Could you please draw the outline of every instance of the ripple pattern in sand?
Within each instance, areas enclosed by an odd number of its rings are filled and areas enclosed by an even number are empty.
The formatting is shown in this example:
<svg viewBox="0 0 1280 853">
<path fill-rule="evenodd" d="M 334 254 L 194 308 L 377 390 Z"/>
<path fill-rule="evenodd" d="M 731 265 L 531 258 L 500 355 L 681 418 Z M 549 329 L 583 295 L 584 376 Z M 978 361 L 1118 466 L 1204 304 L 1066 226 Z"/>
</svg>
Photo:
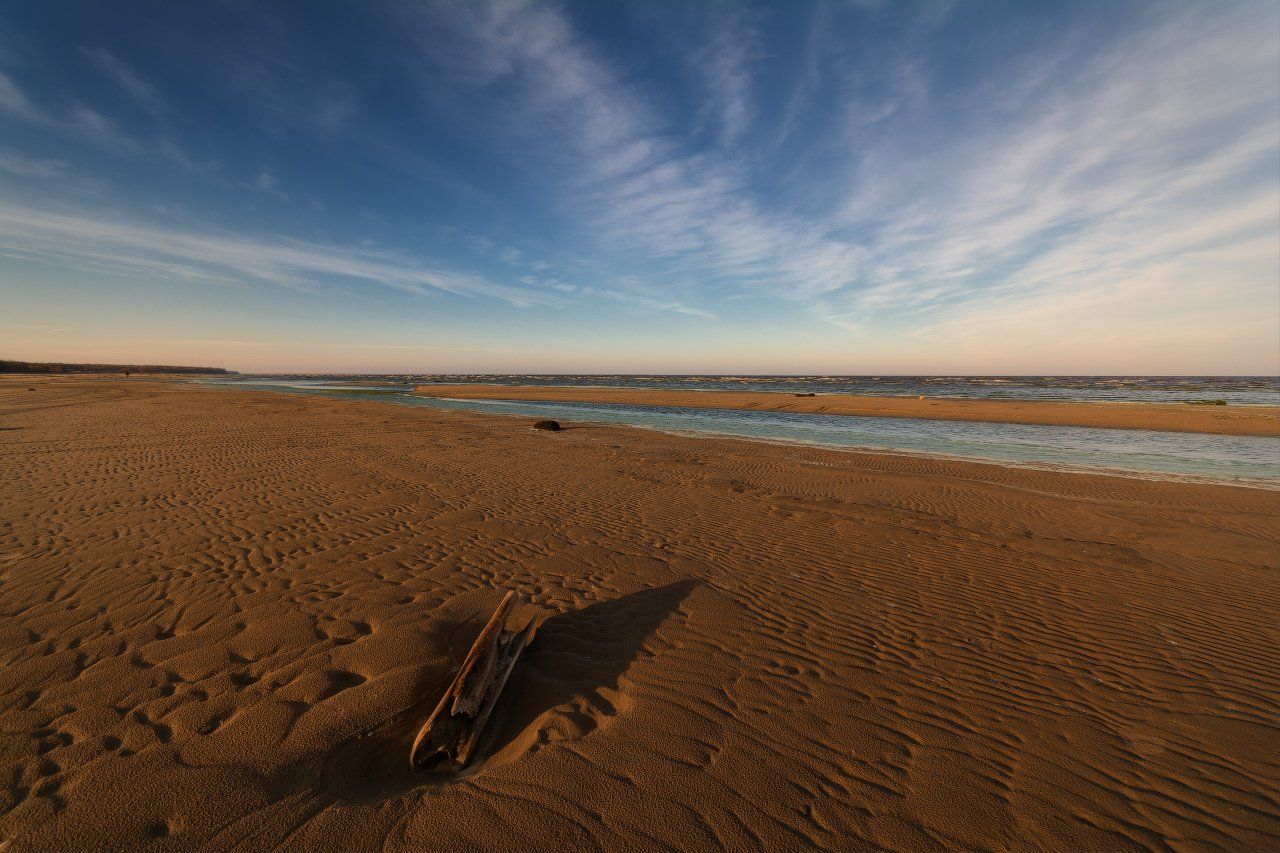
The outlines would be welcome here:
<svg viewBox="0 0 1280 853">
<path fill-rule="evenodd" d="M 210 392 L 146 383 L 0 383 L 0 767 L 0 832 L 13 849 L 329 847 L 462 850 L 524 847 L 832 848 L 1268 849 L 1279 839 L 1280 663 L 1274 494 L 676 437 L 609 427 L 537 435 L 503 419 L 310 398 Z M 501 586 L 519 590 L 542 627 L 486 739 L 483 762 L 464 778 L 426 787 L 384 761 L 443 685 Z"/>
</svg>

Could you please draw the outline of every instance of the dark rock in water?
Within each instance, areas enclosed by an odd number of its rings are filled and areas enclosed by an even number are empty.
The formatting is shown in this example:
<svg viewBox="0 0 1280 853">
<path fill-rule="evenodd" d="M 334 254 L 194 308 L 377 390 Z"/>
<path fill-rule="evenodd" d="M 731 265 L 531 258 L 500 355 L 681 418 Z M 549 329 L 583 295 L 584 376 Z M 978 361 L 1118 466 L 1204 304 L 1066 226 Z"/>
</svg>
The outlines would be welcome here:
<svg viewBox="0 0 1280 853">
<path fill-rule="evenodd" d="M 815 397 L 817 393 L 811 392 L 806 393 L 795 393 L 794 396 L 797 397 Z"/>
<path fill-rule="evenodd" d="M 544 420 L 536 422 L 533 426 L 533 429 L 553 431 L 560 431 L 562 428 L 558 422 L 553 420 Z"/>
</svg>

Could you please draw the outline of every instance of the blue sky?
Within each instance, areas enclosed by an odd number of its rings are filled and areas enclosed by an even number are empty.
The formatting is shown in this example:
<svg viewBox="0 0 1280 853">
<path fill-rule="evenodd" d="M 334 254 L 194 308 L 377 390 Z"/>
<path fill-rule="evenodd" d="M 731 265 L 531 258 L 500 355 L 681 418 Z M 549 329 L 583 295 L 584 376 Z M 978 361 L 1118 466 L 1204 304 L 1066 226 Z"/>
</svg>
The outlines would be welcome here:
<svg viewBox="0 0 1280 853">
<path fill-rule="evenodd" d="M 247 371 L 1007 373 L 1280 373 L 1280 4 L 1233 2 L 411 3 L 15 3 L 0 8 L 0 357 L 216 364 Z"/>
</svg>

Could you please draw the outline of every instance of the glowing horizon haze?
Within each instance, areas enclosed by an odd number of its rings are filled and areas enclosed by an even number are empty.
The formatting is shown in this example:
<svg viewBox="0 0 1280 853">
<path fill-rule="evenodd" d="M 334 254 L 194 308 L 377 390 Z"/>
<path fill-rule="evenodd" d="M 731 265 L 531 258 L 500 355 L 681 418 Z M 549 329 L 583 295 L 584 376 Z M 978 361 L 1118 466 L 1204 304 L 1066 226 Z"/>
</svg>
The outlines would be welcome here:
<svg viewBox="0 0 1280 853">
<path fill-rule="evenodd" d="M 887 374 L 1280 374 L 1280 4 L 1265 2 L 729 2 L 47 3 L 19 0 L 0 9 L 0 359 L 217 365 L 246 372 L 565 372 Z"/>
</svg>

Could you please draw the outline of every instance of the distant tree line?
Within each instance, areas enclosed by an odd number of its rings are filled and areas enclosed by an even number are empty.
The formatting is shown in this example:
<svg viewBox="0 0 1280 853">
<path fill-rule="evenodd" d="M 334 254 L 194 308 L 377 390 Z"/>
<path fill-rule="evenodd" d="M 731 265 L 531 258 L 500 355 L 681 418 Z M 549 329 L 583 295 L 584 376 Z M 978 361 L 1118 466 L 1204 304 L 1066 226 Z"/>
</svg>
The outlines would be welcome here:
<svg viewBox="0 0 1280 853">
<path fill-rule="evenodd" d="M 187 374 L 228 374 L 233 372 L 223 368 L 188 366 L 150 365 L 136 365 L 73 363 L 37 363 L 7 360 L 0 360 L 0 373 L 32 374 L 37 373 L 137 373 L 147 374 L 162 373 Z"/>
</svg>

